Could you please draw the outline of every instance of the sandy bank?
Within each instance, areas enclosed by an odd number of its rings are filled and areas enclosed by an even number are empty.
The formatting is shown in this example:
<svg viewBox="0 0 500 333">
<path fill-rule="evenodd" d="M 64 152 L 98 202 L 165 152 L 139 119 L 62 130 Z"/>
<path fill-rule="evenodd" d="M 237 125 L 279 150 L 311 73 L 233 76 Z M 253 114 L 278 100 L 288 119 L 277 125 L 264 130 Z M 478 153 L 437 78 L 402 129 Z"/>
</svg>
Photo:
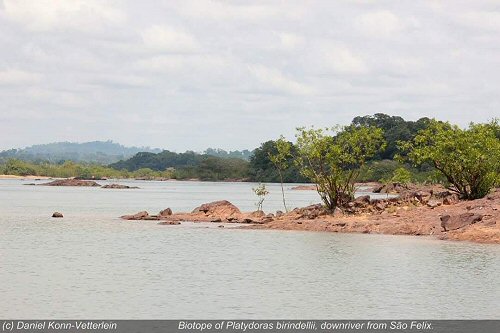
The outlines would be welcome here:
<svg viewBox="0 0 500 333">
<path fill-rule="evenodd" d="M 37 176 L 29 175 L 25 176 L 11 175 L 0 175 L 0 179 L 22 179 L 27 180 L 46 179 L 52 179 L 52 177 L 42 176 Z"/>
</svg>

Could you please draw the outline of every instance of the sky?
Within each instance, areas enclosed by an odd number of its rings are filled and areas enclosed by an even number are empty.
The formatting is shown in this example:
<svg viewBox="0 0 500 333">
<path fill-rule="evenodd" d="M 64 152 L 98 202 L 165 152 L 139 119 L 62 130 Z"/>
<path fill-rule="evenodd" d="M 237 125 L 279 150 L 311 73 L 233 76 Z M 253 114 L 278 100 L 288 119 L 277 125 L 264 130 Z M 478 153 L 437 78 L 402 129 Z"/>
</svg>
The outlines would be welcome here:
<svg viewBox="0 0 500 333">
<path fill-rule="evenodd" d="M 355 116 L 385 113 L 413 120 L 426 116 L 448 121 L 464 126 L 471 122 L 484 122 L 500 115 L 500 0 L 409 1 L 359 0 L 292 1 L 197 1 L 0 0 L 0 150 L 59 141 L 80 142 L 111 139 L 125 145 L 157 147 L 174 151 L 195 150 L 216 147 L 228 150 L 253 149 L 266 140 L 278 138 L 280 133 L 293 140 L 296 126 L 323 126 L 349 123 Z"/>
</svg>

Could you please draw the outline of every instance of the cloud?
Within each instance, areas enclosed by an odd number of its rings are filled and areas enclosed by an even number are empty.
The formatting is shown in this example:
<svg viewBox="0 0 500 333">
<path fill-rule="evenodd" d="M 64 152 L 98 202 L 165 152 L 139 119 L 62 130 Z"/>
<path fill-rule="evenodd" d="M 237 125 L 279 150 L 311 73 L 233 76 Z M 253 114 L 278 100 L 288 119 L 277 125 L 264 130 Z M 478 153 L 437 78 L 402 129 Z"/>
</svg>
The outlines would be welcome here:
<svg viewBox="0 0 500 333">
<path fill-rule="evenodd" d="M 329 72 L 352 74 L 359 74 L 366 73 L 368 69 L 366 62 L 359 56 L 354 53 L 351 49 L 343 45 L 327 42 L 319 44 L 317 52 L 324 69 Z"/>
<path fill-rule="evenodd" d="M 0 85 L 8 86 L 9 85 L 29 85 L 38 83 L 41 79 L 41 74 L 15 69 L 7 69 L 5 70 L 0 70 Z"/>
<path fill-rule="evenodd" d="M 281 11 L 279 7 L 274 7 L 270 5 L 252 4 L 239 5 L 232 2 L 212 1 L 191 1 L 187 0 L 182 2 L 178 9 L 181 14 L 188 17 L 192 17 L 200 19 L 225 20 L 243 20 L 252 21 L 268 19 L 281 16 L 293 16 L 298 14 L 297 10 L 286 12 Z"/>
<path fill-rule="evenodd" d="M 262 65 L 257 64 L 253 65 L 249 65 L 248 68 L 251 74 L 259 80 L 259 81 L 280 92 L 296 95 L 308 95 L 313 93 L 313 89 L 306 85 L 296 81 L 286 76 L 278 70 L 273 68 L 269 68 Z"/>
<path fill-rule="evenodd" d="M 404 29 L 404 25 L 400 18 L 390 11 L 386 10 L 381 10 L 360 15 L 355 20 L 355 24 L 360 31 L 370 36 L 375 37 L 379 37 L 384 38 L 392 36 L 400 32 Z"/>
<path fill-rule="evenodd" d="M 255 147 L 267 139 L 276 137 L 276 120 L 280 120 L 280 132 L 292 136 L 295 127 L 304 125 L 346 124 L 355 116 L 383 112 L 413 119 L 423 116 L 436 116 L 461 124 L 471 121 L 484 121 L 498 113 L 500 84 L 499 11 L 493 0 L 461 1 L 439 1 L 435 5 L 414 1 L 393 2 L 369 0 L 337 1 L 200 1 L 194 0 L 142 2 L 130 0 L 4 0 L 0 0 L 0 105 L 0 133 L 16 128 L 16 136 L 0 142 L 0 149 L 10 148 L 17 142 L 26 144 L 64 139 L 94 140 L 101 132 L 124 144 L 146 145 L 179 150 L 189 149 L 202 150 L 208 145 L 229 149 Z M 142 119 L 147 126 L 136 126 L 126 119 Z M 166 123 L 161 120 L 176 122 L 165 133 Z M 240 135 L 252 128 L 252 135 Z M 41 127 L 40 119 L 48 120 Z M 64 127 L 72 131 L 61 132 Z"/>
<path fill-rule="evenodd" d="M 191 52 L 196 51 L 199 47 L 198 43 L 195 38 L 195 37 L 188 33 L 181 30 L 166 26 L 159 25 L 155 25 L 142 32 L 142 38 L 145 46 L 154 50 L 177 53 Z"/>
<path fill-rule="evenodd" d="M 294 49 L 303 45 L 304 45 L 304 38 L 298 35 L 293 33 L 284 32 L 281 32 L 277 33 L 278 39 L 279 37 L 281 47 L 285 49 Z"/>
<path fill-rule="evenodd" d="M 4 6 L 7 17 L 25 26 L 27 29 L 35 31 L 49 31 L 59 29 L 71 29 L 83 31 L 94 31 L 106 24 L 110 24 L 114 25 L 123 23 L 126 19 L 125 13 L 118 9 L 103 1 L 95 0 L 73 0 L 69 1 L 47 0 L 4 0 Z"/>
<path fill-rule="evenodd" d="M 471 11 L 458 15 L 458 22 L 463 25 L 469 26 L 473 28 L 477 28 L 486 30 L 490 30 L 496 32 L 500 32 L 500 11 Z"/>
</svg>

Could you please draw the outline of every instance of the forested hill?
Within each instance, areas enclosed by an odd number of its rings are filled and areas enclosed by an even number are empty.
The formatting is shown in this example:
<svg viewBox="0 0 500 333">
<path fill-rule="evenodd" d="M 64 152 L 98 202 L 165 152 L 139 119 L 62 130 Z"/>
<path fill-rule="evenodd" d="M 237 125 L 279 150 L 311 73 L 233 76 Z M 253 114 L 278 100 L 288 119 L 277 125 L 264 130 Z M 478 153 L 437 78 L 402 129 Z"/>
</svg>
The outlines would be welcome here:
<svg viewBox="0 0 500 333">
<path fill-rule="evenodd" d="M 21 149 L 11 149 L 0 152 L 0 161 L 5 161 L 12 158 L 27 161 L 37 162 L 44 161 L 52 162 L 56 163 L 69 160 L 77 162 L 86 162 L 104 164 L 112 163 L 120 160 L 129 158 L 139 152 L 148 152 L 157 153 L 162 151 L 159 149 L 154 149 L 147 147 L 126 147 L 112 141 L 95 141 L 91 142 L 80 143 L 68 142 L 60 142 L 36 145 Z"/>
<path fill-rule="evenodd" d="M 220 149 L 208 149 L 201 154 L 190 151 L 183 153 L 177 153 L 166 150 L 160 153 L 141 152 L 130 158 L 108 165 L 112 168 L 132 172 L 141 170 L 145 172 L 149 170 L 156 172 L 162 172 L 168 169 L 175 170 L 177 178 L 195 178 L 217 180 L 231 178 L 242 178 L 255 181 L 272 182 L 279 181 L 278 171 L 271 161 L 268 155 L 276 153 L 276 141 L 271 140 L 261 144 L 258 148 L 251 152 L 247 150 L 227 152 Z M 400 166 L 393 158 L 398 152 L 397 142 L 411 140 L 418 131 L 427 127 L 430 120 L 426 118 L 422 118 L 416 121 L 407 121 L 400 117 L 380 113 L 373 115 L 355 117 L 349 126 L 362 126 L 367 125 L 382 128 L 387 146 L 371 160 L 365 174 L 365 180 L 377 180 L 385 174 L 391 173 Z M 287 182 L 306 182 L 307 180 L 300 172 L 294 160 L 295 150 L 295 145 L 291 143 L 292 153 L 287 162 L 288 167 L 283 172 L 283 179 Z"/>
</svg>

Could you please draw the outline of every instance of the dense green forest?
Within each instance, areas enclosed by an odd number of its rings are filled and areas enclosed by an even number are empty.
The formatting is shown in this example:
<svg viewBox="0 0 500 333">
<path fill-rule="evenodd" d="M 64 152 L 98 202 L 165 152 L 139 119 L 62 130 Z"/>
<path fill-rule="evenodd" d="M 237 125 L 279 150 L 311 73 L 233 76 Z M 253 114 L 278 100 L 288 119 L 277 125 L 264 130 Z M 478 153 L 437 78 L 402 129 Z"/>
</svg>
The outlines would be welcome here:
<svg viewBox="0 0 500 333">
<path fill-rule="evenodd" d="M 210 148 L 201 154 L 191 151 L 177 153 L 166 150 L 159 152 L 138 152 L 132 157 L 115 162 L 105 166 L 100 163 L 78 163 L 61 160 L 56 163 L 51 159 L 28 162 L 10 158 L 0 162 L 0 173 L 20 175 L 40 175 L 56 177 L 113 178 L 138 178 L 145 179 L 166 178 L 211 180 L 215 181 L 240 179 L 244 181 L 267 182 L 280 182 L 280 171 L 284 182 L 308 182 L 309 180 L 302 171 L 297 159 L 298 148 L 297 143 L 286 142 L 291 149 L 282 161 L 283 168 L 279 170 L 271 157 L 278 153 L 278 140 L 271 140 L 263 143 L 252 152 L 247 150 L 227 152 L 223 150 Z M 406 158 L 407 152 L 401 148 L 401 142 L 411 142 L 421 131 L 428 129 L 431 124 L 437 122 L 427 118 L 422 118 L 415 121 L 407 121 L 400 117 L 378 113 L 370 116 L 355 117 L 345 130 L 368 127 L 380 130 L 385 143 L 359 167 L 358 181 L 379 181 L 386 182 L 393 181 L 416 182 L 442 182 L 446 180 L 429 161 L 421 163 L 412 163 Z"/>
</svg>

